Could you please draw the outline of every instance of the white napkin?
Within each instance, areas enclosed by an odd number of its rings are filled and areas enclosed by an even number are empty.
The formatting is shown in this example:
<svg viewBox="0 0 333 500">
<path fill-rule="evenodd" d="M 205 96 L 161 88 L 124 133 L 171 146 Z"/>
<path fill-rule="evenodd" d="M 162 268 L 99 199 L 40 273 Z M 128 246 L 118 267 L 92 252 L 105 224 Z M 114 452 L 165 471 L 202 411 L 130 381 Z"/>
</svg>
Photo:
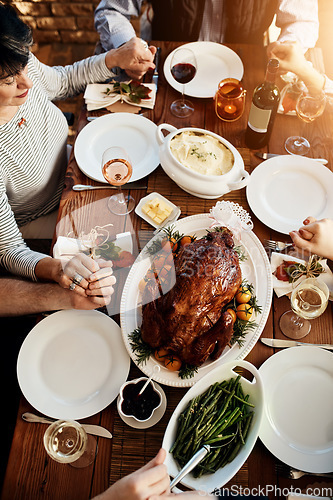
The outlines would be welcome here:
<svg viewBox="0 0 333 500">
<path fill-rule="evenodd" d="M 293 283 L 282 281 L 277 279 L 274 273 L 279 265 L 283 263 L 283 261 L 290 262 L 295 262 L 303 264 L 307 263 L 303 260 L 295 257 L 279 254 L 281 253 L 272 252 L 271 257 L 271 267 L 273 282 L 273 288 L 277 296 L 279 297 L 290 294 L 295 286 L 295 282 L 297 285 L 307 278 L 304 276 L 301 277 Z M 325 270 L 325 272 L 319 275 L 319 279 L 324 282 L 325 282 L 328 287 L 330 292 L 329 299 L 333 301 L 333 274 L 327 264 L 327 260 L 324 259 L 319 262 Z"/>
<path fill-rule="evenodd" d="M 89 241 L 85 242 L 81 240 L 69 237 L 59 236 L 53 248 L 53 257 L 66 261 L 70 260 L 73 256 L 90 248 Z M 133 246 L 131 234 L 130 232 L 116 234 L 115 245 L 120 247 L 122 250 L 127 251 L 131 253 L 133 252 Z"/>
<path fill-rule="evenodd" d="M 111 105 L 122 99 L 125 102 L 131 105 L 138 107 L 142 107 L 150 109 L 154 109 L 153 108 L 155 104 L 156 92 L 156 85 L 152 83 L 144 83 L 145 86 L 151 89 L 151 92 L 148 99 L 142 99 L 140 103 L 138 104 L 133 103 L 128 97 L 123 95 L 117 94 L 106 95 L 105 93 L 109 87 L 110 90 L 114 84 L 111 83 L 101 84 L 89 84 L 86 88 L 84 95 L 85 102 L 88 110 L 89 111 L 100 109 Z"/>
</svg>

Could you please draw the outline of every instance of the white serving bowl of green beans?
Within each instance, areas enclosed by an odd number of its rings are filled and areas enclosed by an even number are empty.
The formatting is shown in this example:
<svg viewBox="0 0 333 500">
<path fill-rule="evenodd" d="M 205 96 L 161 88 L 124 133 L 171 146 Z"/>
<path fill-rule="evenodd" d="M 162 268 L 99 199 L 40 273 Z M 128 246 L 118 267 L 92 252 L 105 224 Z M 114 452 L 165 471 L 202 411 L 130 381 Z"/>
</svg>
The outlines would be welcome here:
<svg viewBox="0 0 333 500">
<path fill-rule="evenodd" d="M 189 389 L 177 406 L 170 420 L 165 433 L 162 446 L 168 452 L 165 463 L 171 477 L 175 477 L 180 470 L 203 445 L 210 444 L 211 450 L 192 472 L 184 477 L 181 483 L 189 488 L 211 492 L 222 487 L 238 472 L 250 454 L 257 440 L 264 409 L 264 396 L 262 379 L 257 369 L 251 363 L 241 360 L 234 360 L 217 367 L 197 382 L 194 386 Z M 242 376 L 235 372 L 236 368 L 238 372 L 241 367 Z"/>
</svg>

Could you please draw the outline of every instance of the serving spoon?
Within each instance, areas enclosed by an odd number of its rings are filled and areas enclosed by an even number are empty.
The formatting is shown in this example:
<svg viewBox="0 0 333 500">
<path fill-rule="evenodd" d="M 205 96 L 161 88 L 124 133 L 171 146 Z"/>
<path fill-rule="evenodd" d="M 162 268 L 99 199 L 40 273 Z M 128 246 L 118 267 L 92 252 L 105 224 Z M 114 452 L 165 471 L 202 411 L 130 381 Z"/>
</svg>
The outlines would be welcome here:
<svg viewBox="0 0 333 500">
<path fill-rule="evenodd" d="M 143 386 L 138 394 L 139 397 L 144 391 L 148 385 L 151 381 L 153 377 L 153 375 L 159 373 L 160 369 L 160 367 L 159 365 L 155 365 L 152 373 Z"/>
</svg>

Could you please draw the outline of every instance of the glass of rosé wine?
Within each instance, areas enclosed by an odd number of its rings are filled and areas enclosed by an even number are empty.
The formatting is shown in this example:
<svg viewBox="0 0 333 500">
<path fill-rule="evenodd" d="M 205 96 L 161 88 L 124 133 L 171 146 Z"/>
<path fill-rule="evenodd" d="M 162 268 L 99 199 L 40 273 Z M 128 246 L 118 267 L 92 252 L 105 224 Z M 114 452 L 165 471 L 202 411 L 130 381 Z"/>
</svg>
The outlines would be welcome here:
<svg viewBox="0 0 333 500">
<path fill-rule="evenodd" d="M 108 201 L 108 207 L 111 212 L 117 215 L 125 215 L 131 212 L 135 205 L 135 200 L 129 194 L 125 196 L 121 188 L 125 184 L 129 181 L 132 175 L 132 167 L 131 162 L 127 153 L 122 147 L 114 146 L 104 151 L 102 158 L 102 172 L 104 177 L 108 183 L 118 188 L 118 193 L 111 196 Z"/>
<path fill-rule="evenodd" d="M 305 89 L 299 96 L 296 102 L 296 113 L 299 118 L 306 123 L 312 123 L 317 118 L 323 114 L 326 103 L 326 96 L 323 92 L 310 89 Z M 286 139 L 285 144 L 285 148 L 288 153 L 304 156 L 310 151 L 310 143 L 304 136 L 291 136 Z"/>
<path fill-rule="evenodd" d="M 171 59 L 170 67 L 172 76 L 178 83 L 182 84 L 182 98 L 172 102 L 170 108 L 171 112 L 177 117 L 182 118 L 190 116 L 194 112 L 194 107 L 191 101 L 185 100 L 184 96 L 185 84 L 189 83 L 195 76 L 197 69 L 197 65 L 196 58 L 192 50 L 185 48 L 178 48 L 174 53 Z"/>
</svg>

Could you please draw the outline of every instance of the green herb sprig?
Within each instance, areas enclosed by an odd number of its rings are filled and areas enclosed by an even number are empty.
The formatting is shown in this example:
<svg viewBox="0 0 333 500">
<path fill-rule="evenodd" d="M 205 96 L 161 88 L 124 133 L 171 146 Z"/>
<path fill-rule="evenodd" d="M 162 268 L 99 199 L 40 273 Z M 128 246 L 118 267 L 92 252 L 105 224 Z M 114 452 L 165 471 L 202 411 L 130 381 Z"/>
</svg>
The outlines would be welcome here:
<svg viewBox="0 0 333 500">
<path fill-rule="evenodd" d="M 151 93 L 151 89 L 137 81 L 134 80 L 128 83 L 122 82 L 112 82 L 113 86 L 112 89 L 108 87 L 104 93 L 108 96 L 112 94 L 119 94 L 122 96 L 127 96 L 132 102 L 136 104 L 140 104 L 142 99 L 149 99 L 149 94 Z"/>
</svg>

